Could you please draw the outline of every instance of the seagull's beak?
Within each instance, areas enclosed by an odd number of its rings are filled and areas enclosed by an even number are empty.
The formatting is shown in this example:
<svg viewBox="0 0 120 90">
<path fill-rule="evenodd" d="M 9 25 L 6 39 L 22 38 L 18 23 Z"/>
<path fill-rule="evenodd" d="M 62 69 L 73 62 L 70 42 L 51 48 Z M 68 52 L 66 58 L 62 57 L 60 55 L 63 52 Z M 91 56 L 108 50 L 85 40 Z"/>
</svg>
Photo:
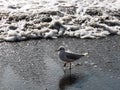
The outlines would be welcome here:
<svg viewBox="0 0 120 90">
<path fill-rule="evenodd" d="M 59 50 L 60 49 L 56 49 L 55 52 L 58 52 Z"/>
</svg>

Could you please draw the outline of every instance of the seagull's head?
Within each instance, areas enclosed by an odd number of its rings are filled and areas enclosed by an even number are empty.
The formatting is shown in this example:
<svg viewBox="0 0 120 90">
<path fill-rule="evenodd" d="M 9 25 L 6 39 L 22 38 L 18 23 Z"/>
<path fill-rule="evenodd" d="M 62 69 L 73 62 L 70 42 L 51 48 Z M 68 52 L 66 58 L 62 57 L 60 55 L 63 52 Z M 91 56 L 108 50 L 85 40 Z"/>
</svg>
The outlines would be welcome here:
<svg viewBox="0 0 120 90">
<path fill-rule="evenodd" d="M 65 51 L 65 47 L 64 46 L 60 46 L 56 51 Z"/>
</svg>

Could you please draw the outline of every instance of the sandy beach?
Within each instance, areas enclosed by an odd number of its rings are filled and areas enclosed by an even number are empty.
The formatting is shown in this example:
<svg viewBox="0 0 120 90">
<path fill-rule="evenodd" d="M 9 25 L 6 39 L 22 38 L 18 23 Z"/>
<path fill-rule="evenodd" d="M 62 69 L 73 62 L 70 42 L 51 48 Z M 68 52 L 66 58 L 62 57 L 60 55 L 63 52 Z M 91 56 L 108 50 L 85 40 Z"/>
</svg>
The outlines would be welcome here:
<svg viewBox="0 0 120 90">
<path fill-rule="evenodd" d="M 7 43 L 5 42 L 0 44 L 0 90 L 97 90 L 102 90 L 100 89 L 107 90 L 119 90 L 120 86 L 119 87 L 120 79 L 120 59 L 119 61 L 120 53 L 120 41 L 120 37 L 118 36 L 112 36 L 107 38 L 96 40 L 83 40 L 85 39 L 79 40 L 80 39 L 71 38 L 65 39 L 61 38 L 57 40 L 33 40 L 15 43 Z M 71 73 L 68 68 L 64 73 L 63 66 L 63 62 L 59 59 L 58 54 L 54 51 L 59 45 L 63 45 L 68 49 L 69 49 L 74 52 L 78 53 L 89 52 L 88 56 L 80 59 L 81 60 L 76 61 L 72 66 Z M 74 47 L 73 45 L 74 42 Z"/>
</svg>

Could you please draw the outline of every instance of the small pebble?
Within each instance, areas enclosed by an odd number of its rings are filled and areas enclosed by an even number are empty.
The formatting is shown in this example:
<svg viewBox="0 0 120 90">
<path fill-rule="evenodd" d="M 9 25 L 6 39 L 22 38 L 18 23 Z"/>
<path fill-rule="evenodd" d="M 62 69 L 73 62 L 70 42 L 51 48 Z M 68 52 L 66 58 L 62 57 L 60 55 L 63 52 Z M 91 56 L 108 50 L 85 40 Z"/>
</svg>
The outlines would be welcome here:
<svg viewBox="0 0 120 90">
<path fill-rule="evenodd" d="M 83 62 L 86 64 L 88 64 L 88 61 Z"/>
<path fill-rule="evenodd" d="M 94 65 L 95 68 L 99 66 L 95 65 Z"/>
<path fill-rule="evenodd" d="M 113 78 L 113 76 L 110 76 L 110 78 Z"/>
<path fill-rule="evenodd" d="M 95 63 L 93 62 L 91 63 L 89 64 L 91 65 L 95 65 Z"/>
<path fill-rule="evenodd" d="M 78 63 L 74 66 L 82 66 L 82 63 Z"/>
</svg>

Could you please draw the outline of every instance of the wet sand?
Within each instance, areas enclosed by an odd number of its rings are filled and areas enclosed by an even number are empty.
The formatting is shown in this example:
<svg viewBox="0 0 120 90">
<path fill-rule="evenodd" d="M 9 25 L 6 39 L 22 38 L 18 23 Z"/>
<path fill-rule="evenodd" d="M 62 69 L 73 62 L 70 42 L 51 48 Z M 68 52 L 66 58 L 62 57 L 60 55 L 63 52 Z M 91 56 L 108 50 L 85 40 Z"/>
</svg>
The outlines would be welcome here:
<svg viewBox="0 0 120 90">
<path fill-rule="evenodd" d="M 39 40 L 33 40 L 14 43 L 8 43 L 6 42 L 0 43 L 0 90 L 119 90 L 120 86 L 120 59 L 119 61 L 120 55 L 120 37 L 118 36 L 111 36 L 113 37 L 109 37 L 102 39 L 95 40 L 87 39 L 83 39 L 67 38 L 61 38 L 53 40 L 43 40 L 45 39 Z M 72 67 L 72 69 L 70 72 L 67 68 L 65 72 L 64 73 L 63 66 L 63 62 L 59 60 L 57 53 L 53 51 L 61 45 L 63 45 L 68 49 L 69 49 L 74 52 L 79 53 L 85 52 L 89 52 L 89 56 L 81 58 L 80 60 L 76 61 Z"/>
</svg>

